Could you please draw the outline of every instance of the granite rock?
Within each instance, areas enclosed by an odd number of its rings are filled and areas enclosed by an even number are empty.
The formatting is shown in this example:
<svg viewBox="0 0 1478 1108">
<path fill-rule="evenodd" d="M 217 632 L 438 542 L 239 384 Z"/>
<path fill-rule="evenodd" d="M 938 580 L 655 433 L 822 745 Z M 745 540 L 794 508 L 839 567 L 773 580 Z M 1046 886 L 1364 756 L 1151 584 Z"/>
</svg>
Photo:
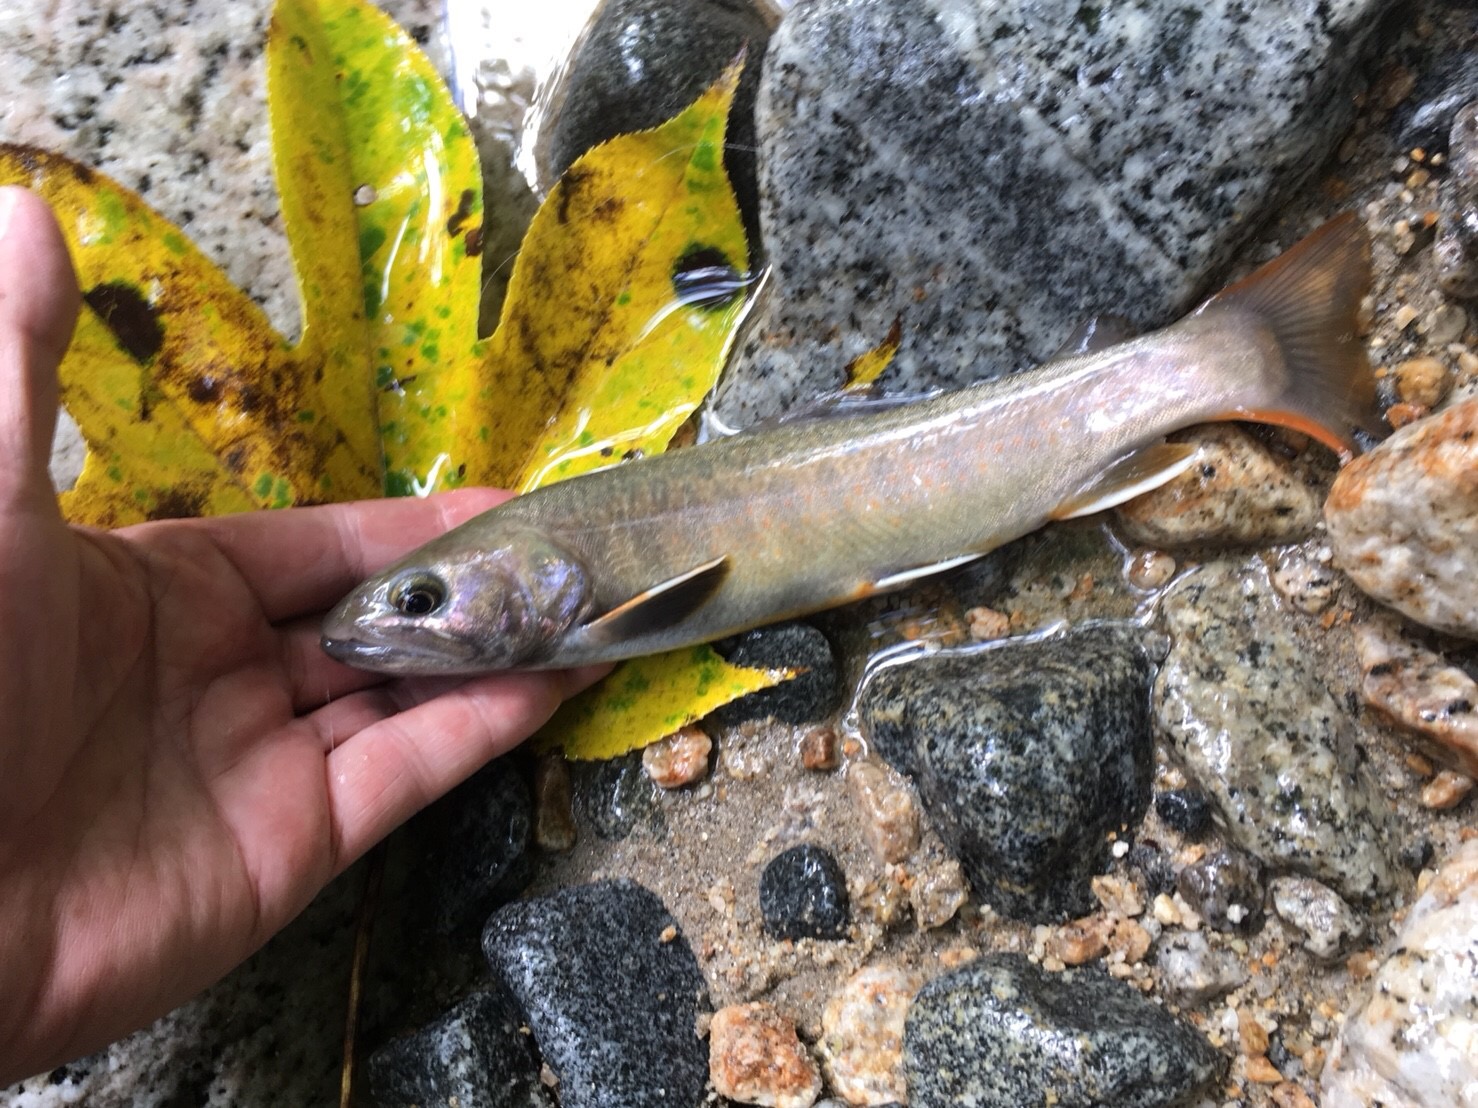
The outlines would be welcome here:
<svg viewBox="0 0 1478 1108">
<path fill-rule="evenodd" d="M 416 1108 L 427 1105 L 455 1104 L 465 1108 L 553 1108 L 554 1100 L 539 1079 L 539 1062 L 506 997 L 486 989 L 463 999 L 433 1023 L 377 1049 L 367 1061 L 367 1077 L 371 1095 L 379 1108 Z"/>
<path fill-rule="evenodd" d="M 719 413 L 738 427 L 840 386 L 847 362 L 881 342 L 897 319 L 903 343 L 882 380 L 889 392 L 958 385 L 1046 360 L 1088 316 L 1119 313 L 1142 325 L 1161 325 L 1187 309 L 1267 209 L 1318 166 L 1352 119 L 1355 61 L 1386 0 L 1265 6 L 1229 2 L 1097 4 L 1059 10 L 1030 0 L 823 0 L 793 7 L 772 39 L 758 103 L 763 228 L 776 285 L 720 392 Z"/>
<path fill-rule="evenodd" d="M 1478 401 L 1475 397 L 1401 428 L 1382 444 L 1341 469 L 1324 507 L 1328 534 L 1337 563 L 1363 591 L 1420 623 L 1446 632 L 1478 638 L 1478 574 L 1474 574 L 1472 552 L 1478 548 Z"/>
<path fill-rule="evenodd" d="M 1328 690 L 1328 678 L 1297 617 L 1281 609 L 1260 559 L 1243 566 L 1221 562 L 1208 564 L 1182 577 L 1163 597 L 1159 618 L 1174 642 L 1155 687 L 1154 714 L 1175 755 L 1217 805 L 1228 840 L 1275 870 L 1297 870 L 1326 882 L 1349 898 L 1364 899 L 1392 887 L 1394 873 L 1388 854 L 1392 817 L 1384 798 L 1363 765 L 1354 743 L 1352 718 Z"/>
<path fill-rule="evenodd" d="M 879 1106 L 904 1100 L 906 1093 L 902 1068 L 902 1046 L 906 1015 L 912 999 L 924 982 L 920 974 L 890 965 L 874 965 L 856 972 L 828 999 L 822 1017 L 822 1035 L 817 1045 L 830 1086 L 851 1105 Z"/>
<path fill-rule="evenodd" d="M 1466 299 L 1478 298 L 1478 81 L 1474 81 L 1465 92 L 1476 98 L 1454 111 L 1449 139 L 1447 160 L 1449 169 L 1441 188 L 1440 232 L 1434 246 L 1440 287 L 1451 297 Z"/>
<path fill-rule="evenodd" d="M 766 865 L 759 882 L 759 900 L 766 931 L 777 938 L 788 939 L 810 938 L 831 940 L 844 938 L 850 919 L 850 902 L 844 873 L 831 852 L 810 844 L 802 844 L 781 852 Z"/>
<path fill-rule="evenodd" d="M 1211 829 L 1213 816 L 1212 806 L 1205 793 L 1195 788 L 1169 789 L 1157 794 L 1154 801 L 1156 812 L 1164 824 L 1192 841 L 1200 839 Z"/>
<path fill-rule="evenodd" d="M 863 730 L 886 760 L 915 779 L 923 809 L 962 864 L 978 896 L 1009 915 L 1039 920 L 1080 916 L 1093 908 L 1088 881 L 1105 860 L 1106 832 L 1136 823 L 1148 807 L 1153 754 L 1146 709 L 1152 670 L 1136 627 L 1103 624 L 1036 641 L 1007 641 L 990 649 L 927 655 L 882 670 L 865 688 L 859 705 Z"/>
<path fill-rule="evenodd" d="M 1247 979 L 1248 974 L 1242 960 L 1227 950 L 1211 948 L 1205 933 L 1178 931 L 1166 935 L 1156 946 L 1156 956 L 1162 986 L 1172 996 L 1186 1004 L 1195 1005 L 1204 1003 L 1236 988 Z"/>
<path fill-rule="evenodd" d="M 640 750 L 610 760 L 577 763 L 573 768 L 575 810 L 600 838 L 610 841 L 624 840 L 640 822 L 661 823 L 662 816 L 658 803 L 658 787 L 646 771 Z"/>
<path fill-rule="evenodd" d="M 981 1108 L 1008 1108 L 1049 1103 L 1065 1108 L 1113 1105 L 1117 1108 L 1148 1108 L 1173 1104 L 1210 1082 L 1221 1069 L 1221 1058 L 1198 1033 L 1128 986 L 1097 970 L 1077 969 L 1051 975 L 1019 954 L 989 955 L 929 982 L 916 997 L 906 1021 L 904 1063 L 910 1108 L 954 1108 L 965 1103 Z"/>
<path fill-rule="evenodd" d="M 746 0 L 609 0 L 601 5 L 568 64 L 564 86 L 556 97 L 558 108 L 546 135 L 541 137 L 541 174 L 550 184 L 588 149 L 623 133 L 654 127 L 688 107 L 744 50 L 745 68 L 730 117 L 724 161 L 750 228 L 757 227 L 758 192 L 755 164 L 754 102 L 770 32 L 768 10 Z"/>
<path fill-rule="evenodd" d="M 1469 841 L 1447 860 L 1406 916 L 1390 956 L 1377 971 L 1367 998 L 1357 1003 L 1349 1013 L 1324 1073 L 1320 1103 L 1326 1108 L 1362 1108 L 1386 1104 L 1414 1108 L 1474 1108 L 1478 1102 L 1478 982 L 1478 841 Z"/>
<path fill-rule="evenodd" d="M 1275 879 L 1270 886 L 1274 908 L 1278 916 L 1303 934 L 1302 946 L 1320 958 L 1328 961 L 1336 958 L 1349 943 L 1363 935 L 1364 925 L 1338 894 L 1321 883 L 1307 877 L 1289 876 Z"/>
<path fill-rule="evenodd" d="M 756 1002 L 728 1006 L 715 1013 L 709 1027 L 710 1075 L 715 1091 L 722 1097 L 766 1108 L 811 1108 L 822 1089 L 821 1074 L 804 1045 L 799 1041 L 794 1024 L 770 1004 Z"/>
<path fill-rule="evenodd" d="M 757 668 L 793 668 L 799 671 L 796 677 L 718 708 L 708 717 L 724 728 L 734 727 L 748 721 L 769 718 L 788 724 L 810 723 L 829 717 L 840 706 L 842 694 L 835 657 L 827 637 L 807 623 L 791 622 L 762 627 L 714 644 L 714 649 L 732 664 Z"/>
<path fill-rule="evenodd" d="M 561 1108 L 697 1108 L 708 1077 L 708 1048 L 695 1032 L 698 1015 L 710 1009 L 704 978 L 690 947 L 660 899 L 629 879 L 578 886 L 504 907 L 489 920 L 483 935 L 483 950 L 493 970 L 512 992 L 544 1062 L 559 1080 Z"/>
</svg>

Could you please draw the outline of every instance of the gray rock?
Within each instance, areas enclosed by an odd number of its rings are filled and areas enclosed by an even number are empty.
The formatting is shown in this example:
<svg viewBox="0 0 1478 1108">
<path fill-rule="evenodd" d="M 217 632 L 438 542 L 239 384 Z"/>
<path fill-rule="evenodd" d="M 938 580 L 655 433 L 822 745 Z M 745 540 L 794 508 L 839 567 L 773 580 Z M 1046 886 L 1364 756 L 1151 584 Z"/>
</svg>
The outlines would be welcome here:
<svg viewBox="0 0 1478 1108">
<path fill-rule="evenodd" d="M 1072 970 L 1052 975 L 1017 954 L 989 955 L 928 983 L 913 1001 L 905 1028 L 904 1065 L 911 1108 L 1019 1108 L 1023 1105 L 1051 1103 L 1063 1108 L 1112 1105 L 1116 1108 L 1148 1108 L 1175 1103 L 1210 1082 L 1223 1066 L 1220 1056 L 1194 1029 L 1099 970 Z"/>
<path fill-rule="evenodd" d="M 1270 886 L 1274 909 L 1279 917 L 1303 933 L 1303 947 L 1323 960 L 1334 960 L 1351 941 L 1363 935 L 1365 927 L 1339 895 L 1321 883 L 1307 877 L 1289 876 L 1275 879 Z"/>
<path fill-rule="evenodd" d="M 663 935 L 676 923 L 656 895 L 629 880 L 597 882 L 506 906 L 490 919 L 483 936 L 483 951 L 518 1003 L 544 1061 L 558 1078 L 561 1108 L 694 1108 L 702 1099 L 708 1073 L 707 1044 L 695 1033 L 698 1014 L 710 1010 L 706 985 L 694 955 L 682 935 Z"/>
<path fill-rule="evenodd" d="M 758 668 L 793 668 L 799 671 L 796 677 L 773 687 L 753 693 L 716 710 L 710 717 L 723 727 L 733 727 L 747 721 L 771 717 L 783 723 L 800 724 L 821 720 L 835 712 L 841 703 L 842 694 L 835 658 L 828 640 L 820 631 L 806 623 L 790 622 L 760 628 L 714 644 L 715 650 L 733 664 Z"/>
<path fill-rule="evenodd" d="M 552 182 L 589 148 L 618 135 L 655 126 L 688 107 L 744 49 L 746 66 L 730 117 L 725 163 L 751 230 L 757 225 L 758 202 L 755 163 L 754 103 L 770 28 L 760 8 L 747 0 L 608 0 L 600 8 L 575 56 L 571 59 L 557 117 L 549 133 L 545 172 Z"/>
<path fill-rule="evenodd" d="M 1009 642 L 990 650 L 928 655 L 881 671 L 865 688 L 860 705 L 862 726 L 880 754 L 901 771 L 914 775 L 923 809 L 960 860 L 978 895 L 1006 914 L 1036 920 L 1085 915 L 1093 906 L 1088 884 L 1105 859 L 1107 831 L 1136 823 L 1148 807 L 1153 754 L 1146 709 L 1152 671 L 1137 627 L 1104 624 L 1037 641 Z"/>
<path fill-rule="evenodd" d="M 1333 698 L 1316 650 L 1304 638 L 1298 618 L 1281 609 L 1260 560 L 1243 566 L 1213 562 L 1183 577 L 1163 597 L 1160 620 L 1174 641 L 1155 688 L 1155 715 L 1175 754 L 1219 808 L 1227 837 L 1274 870 L 1295 870 L 1319 878 L 1350 898 L 1367 898 L 1390 887 L 1395 875 L 1388 853 L 1392 817 L 1386 802 L 1362 765 L 1352 738 L 1350 713 Z"/>
<path fill-rule="evenodd" d="M 643 769 L 641 751 L 602 761 L 575 763 L 572 768 L 575 808 L 600 838 L 616 842 L 627 837 L 639 823 L 662 825 L 663 818 L 657 803 L 658 788 Z"/>
<path fill-rule="evenodd" d="M 1144 0 L 1140 3 L 1055 5 L 1033 0 L 820 0 L 792 8 L 771 42 L 758 104 L 763 225 L 776 288 L 721 390 L 719 412 L 739 427 L 841 383 L 846 362 L 881 342 L 897 318 L 903 327 L 902 346 L 882 381 L 889 391 L 958 385 L 1022 368 L 1050 357 L 1084 318 L 1105 313 L 1125 315 L 1142 325 L 1162 325 L 1186 309 L 1266 212 L 1320 164 L 1351 121 L 1355 61 L 1386 0 L 1268 5 Z"/>
<path fill-rule="evenodd" d="M 502 994 L 482 990 L 464 999 L 428 1026 L 389 1043 L 372 1053 L 366 1069 L 371 1095 L 379 1108 L 413 1108 L 426 1105 L 455 1104 L 463 1108 L 553 1108 L 554 1101 L 539 1079 L 539 1062 L 526 1036 L 519 1031 L 519 1021 Z"/>
<path fill-rule="evenodd" d="M 1157 947 L 1157 959 L 1162 985 L 1169 993 L 1188 1005 L 1198 1005 L 1222 995 L 1243 983 L 1248 975 L 1241 960 L 1226 950 L 1212 950 L 1204 933 L 1177 931 L 1161 940 Z"/>
<path fill-rule="evenodd" d="M 767 932 L 781 939 L 816 938 L 830 940 L 844 938 L 850 919 L 850 902 L 844 873 L 832 854 L 812 844 L 801 844 L 779 854 L 766 865 L 759 882 L 759 901 Z"/>
<path fill-rule="evenodd" d="M 1207 855 L 1182 869 L 1177 876 L 1177 889 L 1194 910 L 1212 927 L 1218 930 L 1256 932 L 1263 921 L 1263 875 L 1256 861 L 1238 853 L 1222 850 Z"/>
</svg>

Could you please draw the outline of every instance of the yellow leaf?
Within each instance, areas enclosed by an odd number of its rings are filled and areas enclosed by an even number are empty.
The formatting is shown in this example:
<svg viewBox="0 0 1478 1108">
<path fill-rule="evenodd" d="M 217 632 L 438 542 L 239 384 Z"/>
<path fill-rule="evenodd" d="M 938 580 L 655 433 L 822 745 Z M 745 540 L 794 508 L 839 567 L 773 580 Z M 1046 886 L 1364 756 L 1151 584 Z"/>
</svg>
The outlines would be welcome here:
<svg viewBox="0 0 1478 1108">
<path fill-rule="evenodd" d="M 846 389 L 860 389 L 872 384 L 883 372 L 891 362 L 901 345 L 902 330 L 901 318 L 895 318 L 893 325 L 882 343 L 852 360 L 846 368 Z"/>
<path fill-rule="evenodd" d="M 732 666 L 707 647 L 699 646 L 629 661 L 598 685 L 565 703 L 538 735 L 535 748 L 543 751 L 562 750 L 566 758 L 574 760 L 608 759 L 645 746 L 746 694 L 773 686 L 795 675 L 791 670 L 765 671 Z"/>
</svg>

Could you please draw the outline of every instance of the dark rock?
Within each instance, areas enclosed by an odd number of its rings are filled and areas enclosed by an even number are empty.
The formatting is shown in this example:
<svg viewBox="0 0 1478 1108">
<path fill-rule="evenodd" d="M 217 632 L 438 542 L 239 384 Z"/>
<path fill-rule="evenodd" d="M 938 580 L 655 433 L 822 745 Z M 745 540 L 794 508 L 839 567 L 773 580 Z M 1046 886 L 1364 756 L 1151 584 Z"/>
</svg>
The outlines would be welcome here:
<svg viewBox="0 0 1478 1108">
<path fill-rule="evenodd" d="M 818 721 L 831 715 L 840 706 L 842 695 L 835 658 L 828 640 L 821 632 L 806 623 L 794 622 L 759 628 L 714 644 L 715 650 L 732 664 L 756 668 L 793 668 L 804 671 L 791 680 L 744 697 L 716 710 L 708 717 L 727 729 L 748 721 L 771 717 L 780 722 L 798 725 Z"/>
<path fill-rule="evenodd" d="M 1227 851 L 1217 851 L 1182 869 L 1177 877 L 1177 889 L 1188 904 L 1215 930 L 1255 932 L 1263 922 L 1264 880 L 1261 866 L 1248 856 Z"/>
<path fill-rule="evenodd" d="M 540 1063 L 505 995 L 483 990 L 464 999 L 431 1024 L 383 1046 L 371 1054 L 366 1067 L 370 1093 L 379 1108 L 421 1108 L 425 1106 L 455 1104 L 463 1108 L 552 1108 L 554 1101 L 539 1079 Z"/>
<path fill-rule="evenodd" d="M 696 1034 L 696 1019 L 711 1007 L 702 973 L 684 936 L 664 934 L 676 923 L 656 895 L 629 880 L 597 882 L 506 906 L 489 919 L 482 945 L 489 964 L 515 997 L 544 1061 L 557 1076 L 561 1108 L 695 1108 L 702 1099 L 708 1073 L 707 1044 Z"/>
<path fill-rule="evenodd" d="M 684 110 L 745 50 L 745 69 L 730 117 L 724 160 L 754 245 L 758 242 L 758 190 L 756 182 L 754 104 L 770 29 L 762 10 L 747 0 L 608 0 L 600 8 L 576 55 L 571 59 L 557 117 L 547 138 L 549 179 L 559 176 L 588 149 L 617 135 L 653 127 Z"/>
<path fill-rule="evenodd" d="M 1471 42 L 1450 42 L 1448 49 L 1423 50 L 1422 71 L 1411 93 L 1398 108 L 1395 115 L 1395 129 L 1401 154 L 1419 148 L 1429 154 L 1448 154 L 1450 135 L 1458 110 L 1465 104 L 1478 98 L 1478 57 Z"/>
<path fill-rule="evenodd" d="M 1169 790 L 1159 793 L 1155 799 L 1156 813 L 1166 825 L 1192 841 L 1197 841 L 1209 831 L 1212 823 L 1212 805 L 1202 790 L 1191 788 Z"/>
<path fill-rule="evenodd" d="M 1047 360 L 1086 318 L 1104 314 L 1125 315 L 1141 327 L 1166 323 L 1189 308 L 1254 227 L 1321 164 L 1352 121 L 1359 57 L 1387 0 L 1357 0 L 1341 5 L 1194 4 L 1171 0 L 1133 4 L 1042 5 L 1038 0 L 822 0 L 792 7 L 772 40 L 759 99 L 764 230 L 775 290 L 720 389 L 719 415 L 741 427 L 840 385 L 848 361 L 881 343 L 896 319 L 902 324 L 902 345 L 881 381 L 888 392 L 952 387 Z"/>
<path fill-rule="evenodd" d="M 965 1103 L 981 1108 L 1008 1108 L 1051 1103 L 1063 1108 L 1150 1108 L 1177 1103 L 1214 1079 L 1224 1064 L 1215 1050 L 1194 1030 L 1128 986 L 1093 968 L 1050 974 L 1018 954 L 994 954 L 928 982 L 915 999 L 907 1017 L 904 1042 L 904 1067 L 911 1108 L 954 1108 Z"/>
<path fill-rule="evenodd" d="M 850 905 L 844 873 L 834 857 L 823 849 L 807 843 L 783 851 L 766 865 L 759 883 L 760 906 L 767 932 L 781 939 L 839 939 L 844 937 L 850 920 Z"/>
<path fill-rule="evenodd" d="M 640 821 L 660 822 L 662 818 L 657 803 L 657 787 L 643 769 L 640 751 L 603 761 L 577 763 L 572 767 L 576 810 L 602 840 L 618 841 L 627 837 Z"/>
<path fill-rule="evenodd" d="M 1138 873 L 1151 896 L 1172 892 L 1175 886 L 1175 875 L 1173 863 L 1158 847 L 1147 843 L 1136 843 L 1130 850 L 1126 858 L 1128 866 Z"/>
<path fill-rule="evenodd" d="M 955 852 L 978 894 L 1005 914 L 1035 920 L 1080 916 L 1093 908 L 1088 881 L 1106 862 L 1107 832 L 1135 824 L 1148 807 L 1153 757 L 1147 710 L 1152 671 L 1135 626 L 1093 625 L 1040 641 L 1007 643 L 990 650 L 927 655 L 881 671 L 865 688 L 860 702 L 861 724 L 877 750 L 899 770 L 914 775 L 921 803 L 935 828 Z"/>
</svg>

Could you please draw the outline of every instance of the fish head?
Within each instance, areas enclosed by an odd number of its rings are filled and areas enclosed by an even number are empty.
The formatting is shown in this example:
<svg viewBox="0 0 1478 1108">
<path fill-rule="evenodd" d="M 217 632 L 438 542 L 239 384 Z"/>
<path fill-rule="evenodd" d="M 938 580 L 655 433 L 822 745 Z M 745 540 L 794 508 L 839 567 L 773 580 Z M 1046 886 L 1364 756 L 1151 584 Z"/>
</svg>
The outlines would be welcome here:
<svg viewBox="0 0 1478 1108">
<path fill-rule="evenodd" d="M 357 587 L 324 618 L 321 646 L 331 657 L 357 668 L 398 675 L 456 675 L 541 667 L 550 663 L 569 629 L 590 614 L 594 604 L 592 577 L 576 554 L 537 530 L 519 528 L 471 540 L 453 531 L 423 547 Z"/>
</svg>

